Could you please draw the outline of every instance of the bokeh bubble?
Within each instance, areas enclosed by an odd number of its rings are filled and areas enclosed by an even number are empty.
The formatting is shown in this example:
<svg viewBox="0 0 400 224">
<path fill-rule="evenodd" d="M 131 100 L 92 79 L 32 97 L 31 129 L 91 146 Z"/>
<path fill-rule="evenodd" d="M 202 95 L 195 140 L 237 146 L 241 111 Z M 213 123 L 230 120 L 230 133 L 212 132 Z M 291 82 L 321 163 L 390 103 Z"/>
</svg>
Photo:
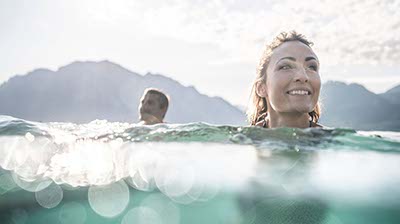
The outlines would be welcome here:
<svg viewBox="0 0 400 224">
<path fill-rule="evenodd" d="M 66 203 L 61 207 L 59 215 L 59 219 L 61 224 L 84 224 L 87 218 L 87 213 L 85 208 L 80 203 L 76 202 L 70 202 Z"/>
<path fill-rule="evenodd" d="M 161 219 L 163 222 L 163 224 L 179 224 L 180 222 L 180 210 L 172 200 L 166 196 L 160 193 L 153 193 L 144 199 L 141 203 L 141 207 L 151 208 L 155 211 L 157 211 L 158 215 Z"/>
<path fill-rule="evenodd" d="M 13 189 L 17 186 L 14 181 L 11 174 L 8 172 L 0 174 L 0 193 L 2 194 L 7 192 Z"/>
<path fill-rule="evenodd" d="M 48 167 L 48 163 L 55 152 L 55 149 L 52 141 L 46 138 L 39 138 L 25 147 L 21 147 L 17 148 L 17 151 L 15 155 L 16 165 L 17 165 L 13 170 L 20 176 L 27 180 L 28 179 L 37 179 L 38 176 L 43 175 L 47 171 Z"/>
<path fill-rule="evenodd" d="M 188 163 L 184 163 L 180 164 L 175 161 L 171 161 L 170 163 L 165 163 L 157 169 L 158 171 L 155 179 L 157 186 L 160 190 L 162 192 L 166 195 L 170 197 L 179 197 L 184 195 L 188 193 L 194 184 L 195 180 L 194 170 Z"/>
<path fill-rule="evenodd" d="M 45 188 L 42 190 L 35 192 L 35 196 L 36 200 L 42 207 L 47 208 L 53 208 L 57 206 L 61 201 L 63 197 L 63 191 L 59 185 L 53 183 L 49 186 Z M 38 187 L 43 188 L 40 186 L 46 183 L 40 183 Z"/>
<path fill-rule="evenodd" d="M 136 207 L 132 209 L 126 214 L 122 220 L 121 224 L 163 224 L 163 221 L 157 211 L 156 211 L 151 208 L 140 206 L 141 207 Z"/>
<path fill-rule="evenodd" d="M 12 176 L 15 183 L 17 185 L 21 188 L 27 191 L 31 192 L 35 192 L 40 191 L 48 187 L 52 182 L 51 180 L 47 179 L 43 180 L 39 179 L 31 181 L 31 180 L 28 181 L 23 178 L 19 176 L 15 173 L 13 173 Z"/>
<path fill-rule="evenodd" d="M 161 162 L 162 158 L 159 153 L 147 148 L 147 150 L 140 149 L 133 153 L 131 155 L 129 159 L 128 168 L 129 177 L 126 178 L 129 185 L 138 190 L 143 191 L 153 191 L 156 187 L 154 180 L 155 173 L 157 172 L 157 165 Z"/>
<path fill-rule="evenodd" d="M 119 181 L 108 185 L 98 186 L 90 186 L 88 193 L 88 197 L 89 203 L 92 209 L 98 214 L 105 217 L 114 217 L 118 215 L 124 211 L 128 204 L 129 200 L 129 189 L 124 181 Z"/>
</svg>

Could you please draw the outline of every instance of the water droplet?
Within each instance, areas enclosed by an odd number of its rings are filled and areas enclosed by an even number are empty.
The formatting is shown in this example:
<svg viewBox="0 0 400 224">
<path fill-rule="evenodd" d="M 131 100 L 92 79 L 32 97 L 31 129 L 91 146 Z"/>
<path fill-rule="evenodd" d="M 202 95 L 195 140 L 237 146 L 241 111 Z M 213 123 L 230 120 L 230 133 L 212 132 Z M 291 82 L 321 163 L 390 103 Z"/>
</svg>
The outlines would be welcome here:
<svg viewBox="0 0 400 224">
<path fill-rule="evenodd" d="M 103 186 L 90 186 L 88 193 L 88 197 L 89 203 L 93 210 L 98 214 L 105 217 L 114 217 L 118 215 L 124 211 L 128 204 L 129 200 L 129 189 L 124 181 L 120 181 L 115 183 Z"/>
<path fill-rule="evenodd" d="M 47 208 L 53 208 L 57 206 L 61 201 L 63 197 L 63 191 L 59 185 L 55 184 L 51 184 L 51 185 L 47 187 L 40 191 L 35 192 L 35 197 L 37 201 L 42 207 Z M 40 186 L 41 184 L 45 184 L 43 183 L 42 183 L 38 185 Z"/>
</svg>

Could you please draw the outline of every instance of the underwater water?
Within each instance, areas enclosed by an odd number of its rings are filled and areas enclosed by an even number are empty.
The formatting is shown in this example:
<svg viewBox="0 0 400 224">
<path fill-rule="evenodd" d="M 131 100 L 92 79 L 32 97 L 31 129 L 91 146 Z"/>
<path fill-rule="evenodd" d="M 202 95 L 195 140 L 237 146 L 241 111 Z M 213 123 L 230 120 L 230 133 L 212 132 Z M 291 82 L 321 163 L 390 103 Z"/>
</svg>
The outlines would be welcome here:
<svg viewBox="0 0 400 224">
<path fill-rule="evenodd" d="M 203 123 L 179 124 L 165 124 L 145 126 L 96 120 L 87 124 L 59 123 L 37 123 L 0 115 L 0 223 L 123 223 L 169 224 L 190 223 L 338 223 L 400 223 L 400 132 L 358 132 L 348 129 L 295 129 L 291 128 L 267 129 L 256 127 L 216 126 Z"/>
</svg>

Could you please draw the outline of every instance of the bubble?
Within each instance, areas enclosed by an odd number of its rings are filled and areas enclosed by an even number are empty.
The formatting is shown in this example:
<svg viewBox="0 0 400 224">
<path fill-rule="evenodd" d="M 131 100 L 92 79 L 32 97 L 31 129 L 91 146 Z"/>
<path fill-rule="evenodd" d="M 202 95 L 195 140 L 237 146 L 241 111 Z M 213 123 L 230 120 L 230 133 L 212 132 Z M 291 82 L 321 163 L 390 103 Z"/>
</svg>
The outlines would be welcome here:
<svg viewBox="0 0 400 224">
<path fill-rule="evenodd" d="M 157 164 L 161 161 L 161 156 L 157 153 L 151 150 L 140 150 L 130 156 L 128 165 L 129 173 L 129 177 L 125 179 L 127 179 L 127 183 L 134 188 L 143 191 L 150 191 L 154 190 L 156 186 L 154 182 L 154 176 L 157 168 Z"/>
<path fill-rule="evenodd" d="M 63 192 L 60 186 L 56 184 L 51 184 L 51 185 L 47 187 L 40 191 L 35 192 L 35 197 L 37 201 L 42 207 L 47 208 L 53 208 L 57 206 L 61 201 L 63 197 Z M 40 185 L 39 183 L 39 187 L 44 184 L 45 183 L 41 183 Z"/>
<path fill-rule="evenodd" d="M 153 191 L 155 188 L 156 187 L 153 181 L 146 181 L 145 178 L 143 178 L 139 172 L 137 172 L 131 177 L 127 177 L 125 180 L 127 184 L 136 189 L 142 191 Z"/>
<path fill-rule="evenodd" d="M 20 176 L 26 179 L 30 179 L 32 180 L 38 178 L 36 177 L 43 174 L 47 171 L 48 167 L 47 163 L 51 158 L 55 152 L 53 142 L 46 138 L 37 138 L 34 142 L 28 143 L 27 141 L 21 142 L 15 150 L 14 157 L 15 164 L 14 171 Z"/>
<path fill-rule="evenodd" d="M 196 183 L 195 187 L 192 188 L 188 194 L 189 196 L 193 198 L 197 201 L 201 201 L 204 202 L 210 200 L 216 196 L 219 193 L 220 189 L 220 185 L 216 182 L 218 181 L 209 181 L 208 183 L 200 182 Z"/>
<path fill-rule="evenodd" d="M 87 218 L 87 213 L 84 207 L 80 203 L 74 202 L 68 202 L 61 207 L 59 215 L 59 219 L 61 224 L 84 224 Z"/>
<path fill-rule="evenodd" d="M 178 207 L 176 206 L 174 202 L 164 195 L 160 193 L 155 193 L 147 197 L 141 202 L 141 206 L 144 207 L 153 209 L 153 210 L 158 212 L 158 216 L 160 217 L 163 222 L 163 224 L 179 224 L 180 222 L 180 211 Z"/>
<path fill-rule="evenodd" d="M 177 197 L 182 196 L 188 193 L 192 187 L 194 183 L 195 179 L 194 171 L 190 164 L 178 164 L 174 161 L 170 161 L 170 163 L 160 167 L 156 176 L 155 180 L 157 185 L 161 192 L 170 197 Z"/>
<path fill-rule="evenodd" d="M 12 177 L 10 173 L 2 173 L 4 174 L 0 174 L 0 193 L 5 193 L 15 188 L 16 186 L 15 182 L 14 182 Z"/>
<path fill-rule="evenodd" d="M 126 214 L 122 220 L 121 224 L 163 224 L 163 221 L 159 215 L 156 211 L 150 208 L 141 206 L 142 207 L 137 207 L 132 209 Z"/>
<path fill-rule="evenodd" d="M 30 180 L 28 181 L 14 173 L 13 172 L 12 177 L 16 185 L 25 190 L 31 192 L 35 192 L 40 191 L 44 189 L 49 186 L 52 182 L 51 180 L 39 180 L 41 179 L 35 180 Z"/>
<path fill-rule="evenodd" d="M 88 197 L 89 203 L 93 210 L 98 214 L 105 217 L 114 217 L 118 215 L 124 211 L 128 204 L 129 200 L 129 188 L 123 180 L 118 182 L 103 186 L 90 186 L 88 193 Z"/>
</svg>

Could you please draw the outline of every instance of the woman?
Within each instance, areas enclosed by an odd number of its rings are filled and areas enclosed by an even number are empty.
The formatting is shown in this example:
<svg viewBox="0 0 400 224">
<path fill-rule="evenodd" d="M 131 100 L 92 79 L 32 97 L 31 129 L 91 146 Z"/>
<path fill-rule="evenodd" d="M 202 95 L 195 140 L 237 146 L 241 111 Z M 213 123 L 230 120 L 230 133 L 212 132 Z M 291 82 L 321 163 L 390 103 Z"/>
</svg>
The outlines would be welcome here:
<svg viewBox="0 0 400 224">
<path fill-rule="evenodd" d="M 289 127 L 299 128 L 316 127 L 321 127 L 318 123 L 320 112 L 318 101 L 321 86 L 321 82 L 319 74 L 319 61 L 316 55 L 311 48 L 312 42 L 309 41 L 302 35 L 293 31 L 289 33 L 281 32 L 266 48 L 261 58 L 259 66 L 257 70 L 257 77 L 252 87 L 251 100 L 251 104 L 248 111 L 248 119 L 252 125 L 261 126 L 266 128 Z"/>
</svg>

